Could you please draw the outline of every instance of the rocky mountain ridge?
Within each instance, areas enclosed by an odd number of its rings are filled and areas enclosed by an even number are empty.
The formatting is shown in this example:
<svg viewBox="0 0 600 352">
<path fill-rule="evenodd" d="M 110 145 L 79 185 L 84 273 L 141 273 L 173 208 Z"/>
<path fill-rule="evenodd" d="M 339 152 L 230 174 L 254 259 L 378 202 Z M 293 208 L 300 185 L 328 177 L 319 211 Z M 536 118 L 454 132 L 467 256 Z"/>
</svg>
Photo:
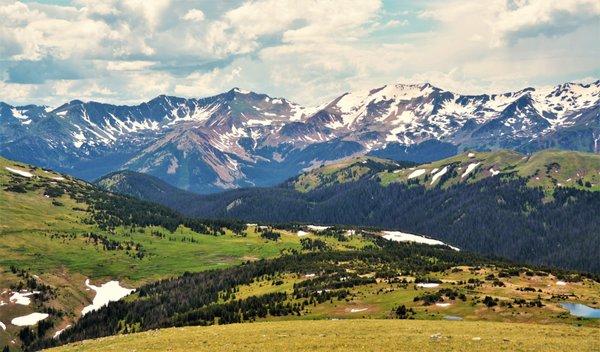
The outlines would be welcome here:
<svg viewBox="0 0 600 352">
<path fill-rule="evenodd" d="M 306 108 L 282 98 L 276 98 L 236 88 L 213 97 L 188 99 L 162 95 L 138 105 L 130 106 L 73 100 L 56 108 L 33 105 L 14 107 L 0 102 L 0 155 L 67 172 L 90 180 L 119 169 L 129 169 L 154 175 L 178 187 L 198 192 L 209 192 L 246 186 L 266 186 L 276 184 L 306 169 L 349 156 L 367 154 L 400 160 L 426 162 L 445 158 L 466 149 L 483 150 L 505 148 L 528 152 L 549 148 L 557 148 L 600 152 L 600 80 L 590 84 L 566 83 L 550 88 L 530 88 L 503 94 L 461 95 L 426 84 L 394 84 L 363 92 L 346 93 L 316 108 Z"/>
</svg>

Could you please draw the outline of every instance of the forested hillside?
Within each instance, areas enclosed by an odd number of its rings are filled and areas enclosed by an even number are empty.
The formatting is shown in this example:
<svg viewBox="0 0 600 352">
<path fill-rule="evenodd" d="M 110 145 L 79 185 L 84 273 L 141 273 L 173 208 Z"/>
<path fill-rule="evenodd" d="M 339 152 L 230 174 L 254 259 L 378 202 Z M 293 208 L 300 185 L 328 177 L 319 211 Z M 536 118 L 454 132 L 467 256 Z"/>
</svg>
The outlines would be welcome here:
<svg viewBox="0 0 600 352">
<path fill-rule="evenodd" d="M 126 300 L 113 303 L 98 311 L 85 316 L 73 327 L 65 331 L 58 339 L 39 340 L 29 345 L 30 349 L 117 334 L 176 326 L 225 324 L 260 321 L 267 319 L 330 316 L 360 312 L 386 318 L 413 319 L 428 316 L 439 319 L 435 311 L 441 307 L 460 306 L 464 315 L 466 309 L 477 309 L 477 316 L 498 316 L 496 309 L 538 317 L 547 316 L 559 298 L 554 293 L 562 292 L 561 288 L 553 288 L 556 279 L 567 280 L 572 287 L 590 287 L 578 293 L 580 298 L 585 300 L 599 288 L 594 277 L 587 278 L 571 273 L 525 268 L 501 261 L 494 261 L 473 255 L 444 248 L 413 244 L 399 244 L 381 239 L 375 239 L 376 246 L 357 251 L 319 251 L 303 254 L 298 253 L 271 260 L 263 260 L 228 269 L 183 275 L 178 278 L 156 282 L 141 287 L 135 295 Z M 389 301 L 368 304 L 378 296 L 387 296 Z M 480 296 L 494 289 L 494 296 Z M 559 316 L 556 321 L 564 321 L 569 316 Z M 535 281 L 535 288 L 523 289 Z M 536 289 L 543 282 L 545 292 Z"/>
<path fill-rule="evenodd" d="M 355 158 L 309 171 L 289 180 L 280 187 L 241 189 L 179 201 L 170 200 L 169 205 L 191 216 L 203 218 L 228 218 L 254 222 L 281 223 L 296 222 L 326 224 L 360 225 L 427 235 L 463 249 L 539 264 L 599 272 L 600 264 L 596 259 L 600 242 L 600 217 L 596 215 L 600 202 L 600 155 L 560 151 L 545 151 L 529 156 L 507 151 L 489 153 L 469 153 L 432 163 L 416 166 L 375 158 Z"/>
<path fill-rule="evenodd" d="M 541 188 L 526 187 L 525 180 L 504 180 L 498 177 L 492 177 L 473 184 L 459 184 L 444 190 L 438 188 L 430 189 L 415 185 L 395 183 L 383 188 L 377 181 L 368 180 L 337 185 L 306 193 L 298 193 L 288 189 L 250 189 L 225 193 L 219 197 L 213 196 L 195 204 L 195 213 L 203 217 L 225 217 L 264 222 L 301 222 L 325 224 L 347 224 L 394 229 L 430 236 L 462 249 L 514 259 L 536 264 L 551 265 L 600 272 L 600 263 L 596 260 L 600 241 L 600 218 L 596 215 L 600 206 L 600 193 L 566 188 L 556 189 L 550 201 Z"/>
<path fill-rule="evenodd" d="M 200 198 L 204 201 L 187 203 L 188 216 L 159 205 L 108 192 L 54 171 L 0 159 L 0 211 L 7 216 L 0 229 L 4 242 L 0 250 L 1 288 L 7 287 L 0 299 L 7 300 L 11 291 L 32 290 L 31 307 L 22 306 L 12 301 L 0 308 L 0 320 L 10 322 L 33 311 L 45 317 L 33 327 L 10 324 L 0 335 L 0 342 L 7 344 L 17 339 L 24 349 L 35 350 L 41 347 L 88 338 L 171 326 L 219 324 L 277 319 L 329 318 L 353 318 L 359 313 L 375 318 L 442 319 L 445 313 L 477 320 L 507 319 L 518 321 L 575 322 L 559 303 L 569 298 L 595 307 L 598 288 L 594 276 L 536 268 L 481 258 L 468 250 L 523 259 L 533 263 L 558 265 L 597 272 L 593 259 L 597 245 L 597 192 L 565 187 L 548 188 L 532 186 L 527 178 L 509 173 L 458 183 L 449 178 L 438 187 L 425 187 L 419 178 L 383 183 L 379 175 L 393 167 L 392 174 L 401 176 L 408 171 L 400 165 L 370 158 L 349 163 L 350 171 L 334 168 L 329 177 L 316 174 L 317 183 L 302 193 L 288 186 L 268 189 L 248 189 Z M 444 239 L 446 243 L 461 248 L 460 252 L 444 247 L 391 243 L 375 231 L 345 228 L 322 230 L 314 226 L 292 226 L 298 221 L 395 228 Z M 81 310 L 92 298 L 86 289 L 89 280 L 118 279 L 138 289 L 134 295 L 81 317 Z M 280 222 L 279 226 L 246 225 L 245 216 L 263 223 Z M 202 220 L 188 215 L 201 213 L 216 220 Z"/>
<path fill-rule="evenodd" d="M 352 238 L 342 242 L 332 237 L 317 241 L 316 236 L 308 233 L 301 238 L 296 233 L 259 226 L 249 226 L 239 221 L 205 220 L 188 217 L 164 206 L 105 191 L 85 182 L 57 172 L 0 158 L 0 324 L 0 350 L 9 345 L 11 351 L 18 351 L 21 344 L 26 346 L 36 339 L 52 337 L 74 323 L 94 305 L 101 306 L 103 292 L 109 291 L 113 300 L 144 284 L 155 280 L 174 277 L 184 273 L 230 267 L 247 261 L 276 257 L 291 251 L 306 251 L 305 242 L 325 248 L 341 250 L 362 248 L 372 242 L 361 238 Z"/>
<path fill-rule="evenodd" d="M 196 199 L 197 194 L 180 189 L 171 185 L 160 179 L 150 175 L 127 170 L 110 173 L 93 182 L 95 185 L 115 193 L 132 196 L 137 198 L 171 207 L 176 208 L 178 204 L 188 204 Z"/>
</svg>

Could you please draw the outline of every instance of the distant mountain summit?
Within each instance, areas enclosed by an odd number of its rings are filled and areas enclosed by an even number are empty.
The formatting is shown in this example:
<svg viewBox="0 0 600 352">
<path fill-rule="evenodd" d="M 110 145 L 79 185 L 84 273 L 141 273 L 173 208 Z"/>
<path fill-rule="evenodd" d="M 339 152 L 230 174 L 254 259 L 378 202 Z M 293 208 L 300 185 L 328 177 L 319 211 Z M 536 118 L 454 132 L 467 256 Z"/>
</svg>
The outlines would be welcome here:
<svg viewBox="0 0 600 352">
<path fill-rule="evenodd" d="M 88 179 L 94 179 L 113 171 L 126 168 L 150 174 L 178 187 L 198 192 L 208 192 L 245 186 L 266 186 L 276 184 L 306 169 L 349 156 L 367 154 L 400 160 L 427 162 L 451 156 L 465 149 L 483 150 L 505 148 L 526 152 L 549 148 L 558 148 L 600 153 L 600 80 L 590 84 L 568 83 L 549 88 L 530 88 L 503 94 L 461 95 L 426 84 L 394 84 L 362 92 L 346 93 L 316 108 L 306 108 L 287 100 L 236 88 L 222 94 L 200 99 L 189 99 L 162 95 L 142 104 L 130 106 L 74 100 L 55 108 L 34 105 L 16 106 L 0 103 L 0 154 L 6 157 L 56 169 Z"/>
</svg>

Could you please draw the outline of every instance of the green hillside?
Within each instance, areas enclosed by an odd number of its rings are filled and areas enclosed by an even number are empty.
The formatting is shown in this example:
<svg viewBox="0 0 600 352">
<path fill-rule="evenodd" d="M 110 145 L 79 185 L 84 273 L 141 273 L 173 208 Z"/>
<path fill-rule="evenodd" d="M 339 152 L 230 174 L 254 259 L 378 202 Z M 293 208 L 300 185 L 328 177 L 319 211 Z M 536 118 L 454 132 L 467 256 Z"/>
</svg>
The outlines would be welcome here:
<svg viewBox="0 0 600 352">
<path fill-rule="evenodd" d="M 278 322 L 286 329 L 323 333 L 316 326 L 323 324 L 325 330 L 331 328 L 332 320 L 375 319 L 365 325 L 362 339 L 372 340 L 379 336 L 369 324 L 389 332 L 400 326 L 409 331 L 413 329 L 428 331 L 427 337 L 441 333 L 462 339 L 459 326 L 472 327 L 464 334 L 489 340 L 509 339 L 514 342 L 521 341 L 533 331 L 563 334 L 565 347 L 575 344 L 579 338 L 593 342 L 592 336 L 600 327 L 598 319 L 579 318 L 570 314 L 561 304 L 565 302 L 575 302 L 597 308 L 600 285 L 596 277 L 561 271 L 533 269 L 501 261 L 495 261 L 440 247 L 395 243 L 378 239 L 376 248 L 353 251 L 321 251 L 282 257 L 217 271 L 192 274 L 143 286 L 138 292 L 123 302 L 92 313 L 60 337 L 59 341 L 41 341 L 35 346 L 44 347 L 123 333 L 138 332 L 176 326 L 237 324 L 234 329 L 261 331 L 261 322 Z M 119 348 L 115 341 L 126 343 L 122 347 L 133 348 L 127 341 L 141 347 L 146 342 L 133 336 L 75 344 L 73 348 Z M 218 349 L 224 348 L 211 338 L 216 331 L 235 331 L 217 327 L 206 329 L 202 346 Z M 172 343 L 174 349 L 190 347 L 170 338 L 180 330 L 165 330 L 137 336 L 148 337 L 158 334 Z M 262 340 L 255 348 L 271 348 L 272 339 Z M 477 328 L 476 322 L 483 322 L 490 330 Z M 519 324 L 526 324 L 532 328 L 524 332 Z M 575 334 L 575 325 L 579 331 L 588 331 L 581 335 Z M 306 345 L 297 345 L 300 350 L 311 349 Z M 472 345 L 465 350 L 476 349 L 478 345 Z M 398 319 L 408 321 L 399 324 Z"/>
<path fill-rule="evenodd" d="M 87 278 L 97 285 L 112 280 L 118 280 L 126 287 L 136 287 L 154 280 L 176 276 L 184 273 L 227 267 L 248 261 L 275 257 L 288 252 L 302 249 L 300 239 L 295 232 L 276 230 L 280 235 L 277 241 L 266 239 L 260 235 L 267 230 L 256 226 L 247 227 L 239 222 L 202 221 L 183 217 L 165 207 L 106 192 L 90 184 L 56 172 L 0 158 L 0 301 L 8 304 L 0 304 L 0 322 L 6 323 L 7 331 L 0 330 L 0 348 L 14 339 L 18 345 L 20 328 L 9 323 L 14 317 L 51 309 L 57 311 L 46 321 L 51 325 L 44 334 L 50 334 L 78 320 L 82 308 L 90 303 L 94 295 L 84 283 Z M 32 291 L 46 286 L 41 295 L 34 295 L 29 307 L 9 302 L 10 293 L 20 287 Z M 325 238 L 326 242 L 333 248 L 360 248 L 369 242 L 357 238 L 350 242 L 342 243 L 333 238 Z M 307 238 L 316 238 L 316 234 L 307 234 Z"/>
<path fill-rule="evenodd" d="M 329 186 L 335 184 L 357 181 L 361 179 L 372 177 L 380 172 L 398 170 L 415 164 L 412 163 L 402 162 L 366 156 L 346 159 L 339 162 L 326 165 L 320 167 L 303 173 L 285 183 L 302 192 L 307 192 L 317 188 Z"/>
<path fill-rule="evenodd" d="M 80 342 L 50 350 L 67 352 L 86 351 L 196 351 L 335 351 L 345 352 L 353 350 L 378 351 L 400 350 L 407 351 L 492 351 L 496 350 L 513 351 L 597 351 L 600 346 L 597 337 L 598 329 L 567 326 L 484 322 L 424 321 L 389 320 L 367 320 L 355 319 L 334 321 L 286 321 L 250 324 L 238 324 L 219 326 L 173 328 Z"/>
<path fill-rule="evenodd" d="M 548 190 L 560 187 L 568 187 L 596 191 L 600 190 L 600 155 L 596 154 L 571 151 L 546 150 L 530 155 L 523 155 L 513 151 L 500 150 L 492 152 L 471 152 L 430 163 L 416 166 L 405 166 L 389 160 L 363 157 L 350 159 L 320 167 L 307 172 L 292 180 L 290 185 L 297 190 L 304 192 L 336 184 L 351 182 L 363 178 L 377 178 L 384 185 L 396 182 L 408 182 L 429 187 L 447 187 L 464 182 L 473 183 L 488 177 L 498 176 L 506 178 L 522 177 L 527 179 L 527 185 L 534 187 L 540 186 Z"/>
<path fill-rule="evenodd" d="M 193 193 L 185 191 L 173 186 L 162 180 L 147 174 L 126 170 L 111 173 L 102 177 L 94 182 L 95 185 L 110 192 L 128 195 L 141 199 L 161 204 L 168 206 L 172 206 L 179 203 L 187 203 L 194 202 L 197 195 Z"/>
<path fill-rule="evenodd" d="M 240 263 L 246 258 L 273 257 L 282 251 L 301 248 L 297 236 L 285 236 L 278 242 L 263 241 L 253 228 L 244 231 L 245 236 L 236 235 L 226 224 L 209 228 L 204 234 L 190 229 L 185 218 L 177 219 L 177 214 L 163 207 L 100 191 L 90 184 L 62 175 L 6 160 L 0 158 L 0 212 L 3 216 L 0 232 L 3 240 L 0 249 L 0 266 L 7 267 L 13 265 L 31 269 L 41 273 L 59 268 L 76 271 L 91 278 L 119 277 L 134 283 L 194 271 L 222 267 Z M 134 208 L 140 205 L 149 206 L 142 215 L 150 224 L 120 224 L 115 218 L 101 219 L 94 218 L 95 208 L 89 203 L 97 201 L 100 196 L 126 202 L 126 207 Z M 140 259 L 132 250 L 104 250 L 102 245 L 92 244 L 86 236 L 89 232 L 97 233 L 109 240 L 139 243 L 144 256 Z M 153 226 L 148 218 L 153 209 L 169 220 L 169 224 L 177 224 L 172 232 L 161 225 Z M 9 171 L 6 167 L 30 172 L 34 177 L 22 177 Z M 220 231 L 221 235 L 213 236 L 212 231 Z M 107 229 L 105 223 L 113 223 Z"/>
</svg>

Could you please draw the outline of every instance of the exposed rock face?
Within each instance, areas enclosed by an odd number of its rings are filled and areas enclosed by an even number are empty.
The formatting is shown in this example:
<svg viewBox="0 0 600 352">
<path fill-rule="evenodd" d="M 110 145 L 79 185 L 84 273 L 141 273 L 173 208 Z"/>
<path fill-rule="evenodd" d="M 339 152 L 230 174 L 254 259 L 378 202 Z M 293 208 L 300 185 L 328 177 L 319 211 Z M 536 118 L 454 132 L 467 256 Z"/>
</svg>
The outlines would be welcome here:
<svg viewBox="0 0 600 352">
<path fill-rule="evenodd" d="M 263 186 L 278 183 L 306 168 L 355 154 L 370 154 L 389 158 L 422 162 L 445 158 L 467 148 L 478 149 L 508 148 L 523 151 L 556 148 L 600 152 L 600 80 L 591 84 L 566 83 L 552 88 L 537 89 L 529 88 L 517 92 L 489 95 L 460 95 L 426 84 L 412 85 L 396 84 L 361 92 L 347 93 L 317 108 L 304 108 L 288 100 L 236 89 L 209 98 L 195 99 L 161 96 L 136 106 L 123 106 L 74 100 L 55 109 L 32 105 L 15 107 L 0 102 L 0 154 L 6 157 L 49 167 L 89 179 L 123 168 L 149 173 L 181 188 L 202 192 L 253 185 Z"/>
</svg>

